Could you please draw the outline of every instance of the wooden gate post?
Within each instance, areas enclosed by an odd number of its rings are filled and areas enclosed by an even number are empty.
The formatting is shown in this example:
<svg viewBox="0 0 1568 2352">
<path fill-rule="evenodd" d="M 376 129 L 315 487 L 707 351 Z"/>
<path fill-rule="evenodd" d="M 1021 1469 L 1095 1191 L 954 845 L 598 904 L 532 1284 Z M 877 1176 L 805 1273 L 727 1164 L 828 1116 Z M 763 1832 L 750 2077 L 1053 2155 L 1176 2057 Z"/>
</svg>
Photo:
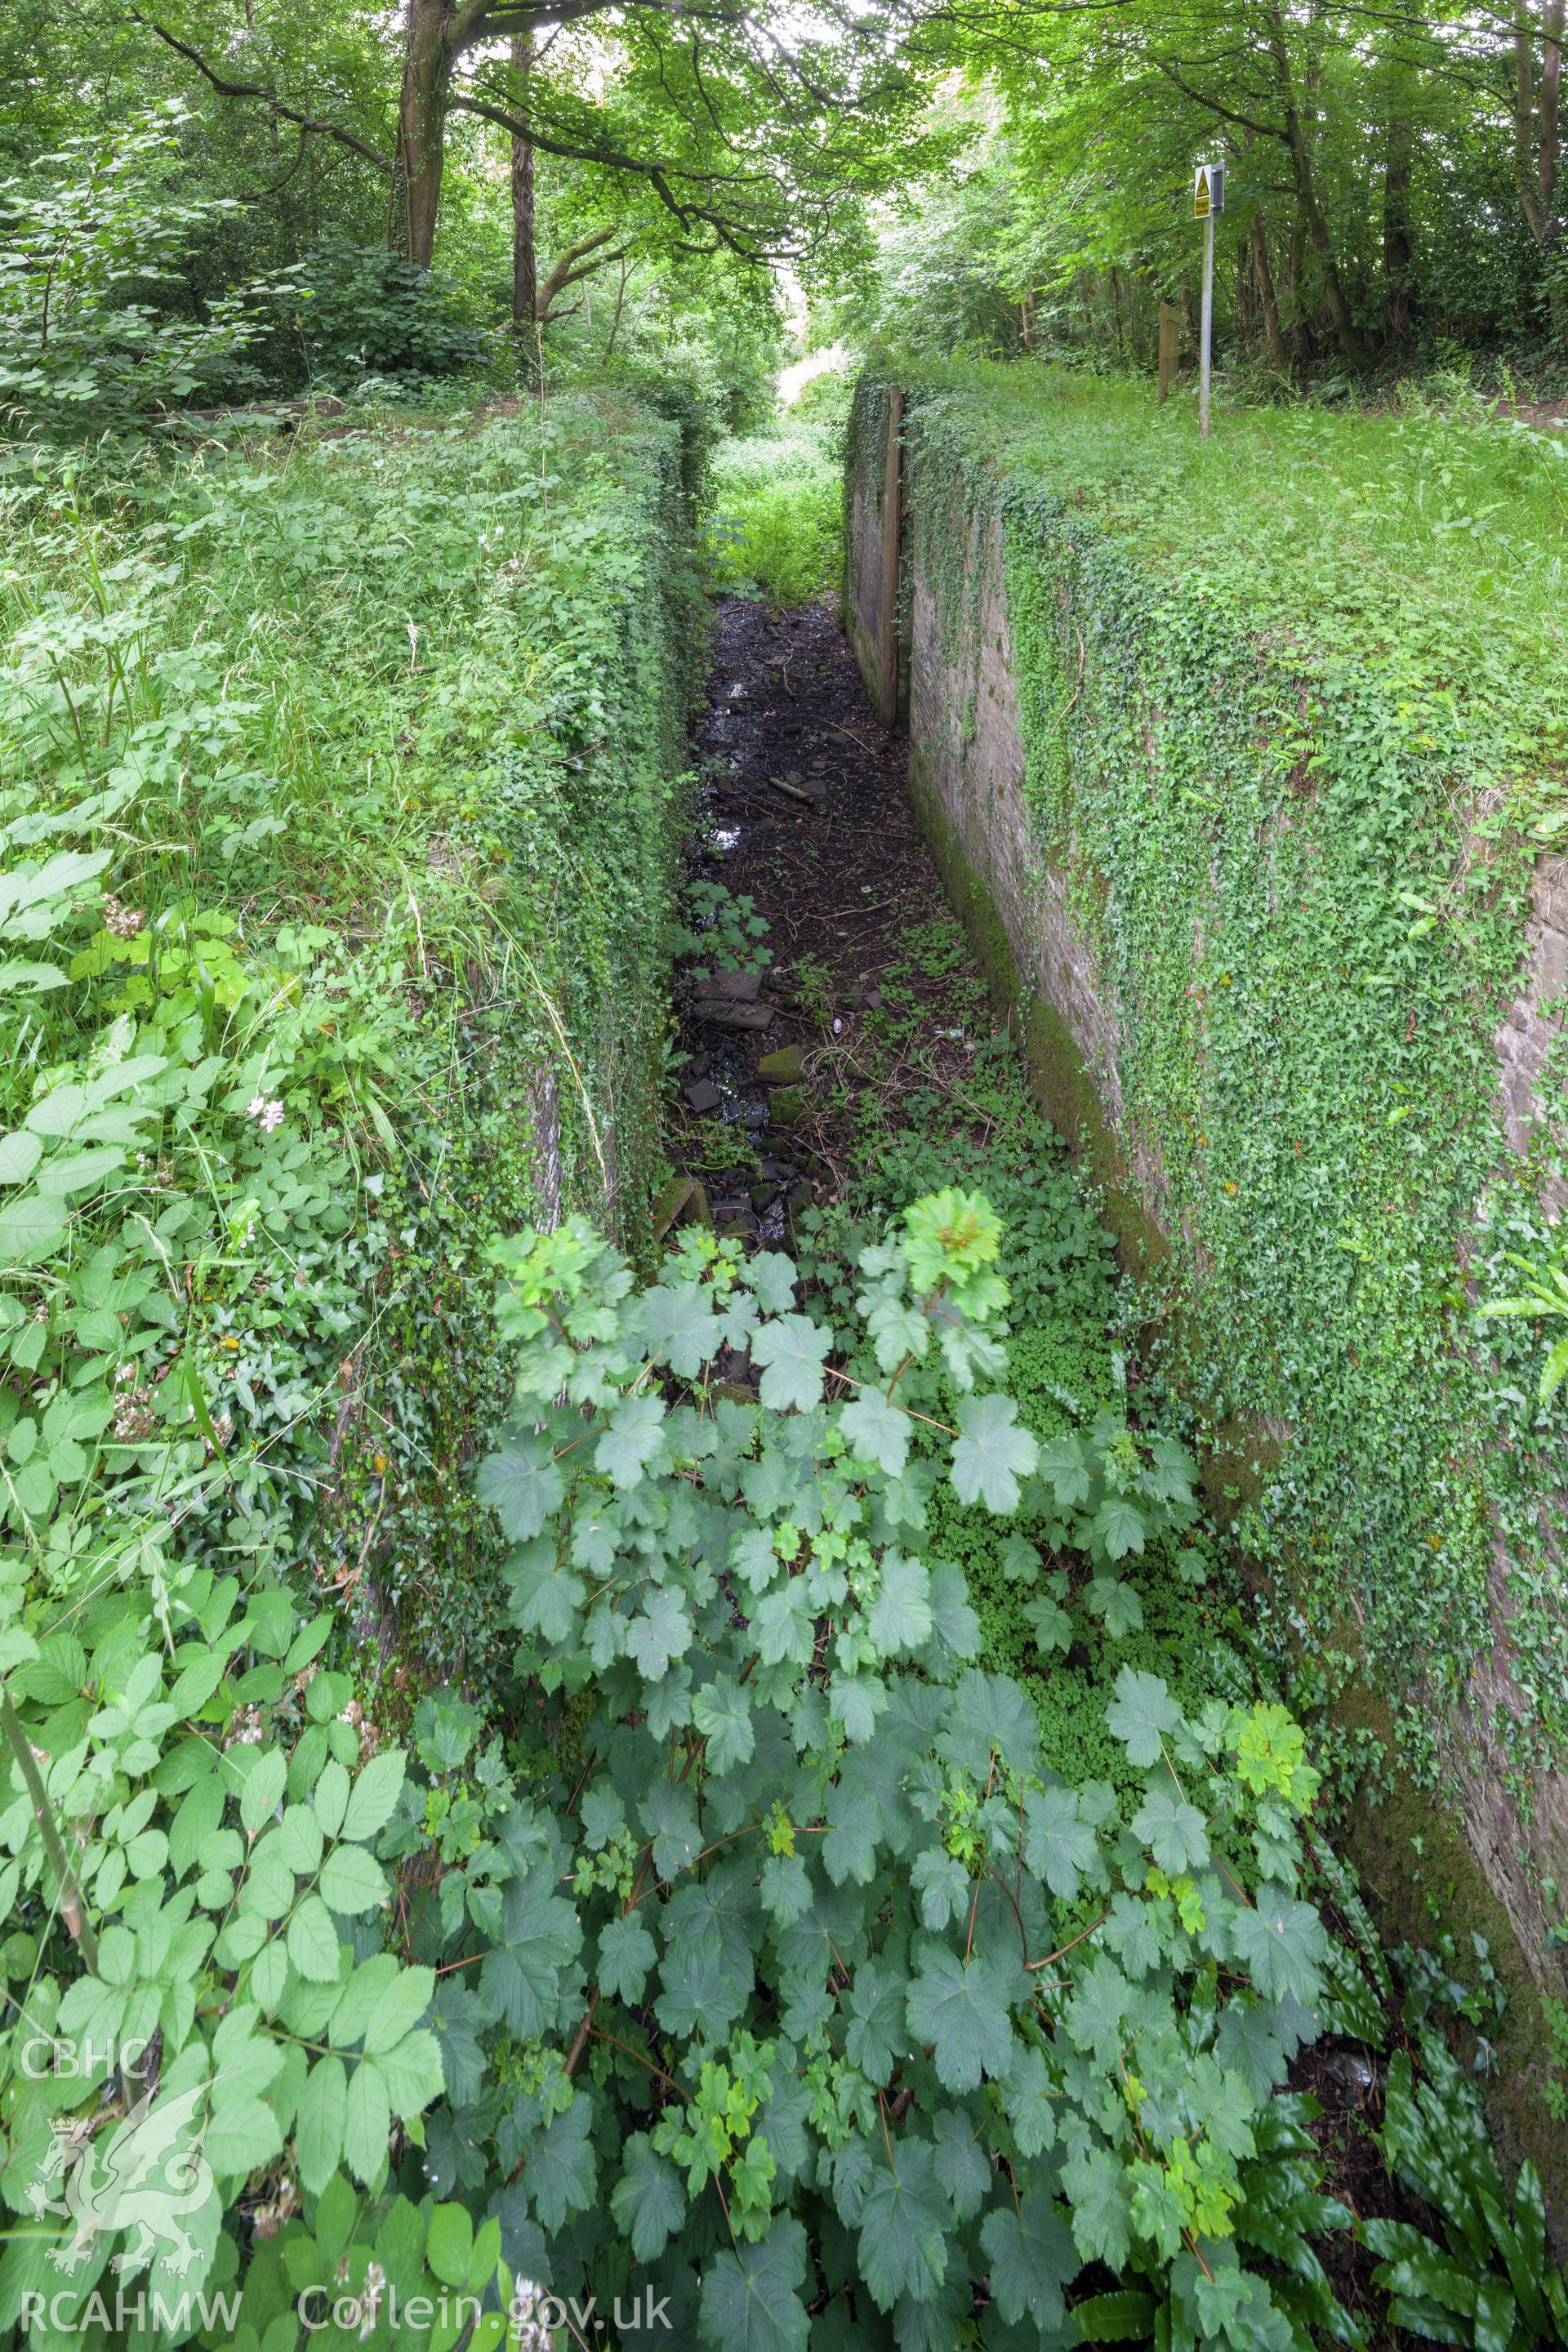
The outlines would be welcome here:
<svg viewBox="0 0 1568 2352">
<path fill-rule="evenodd" d="M 900 387 L 890 386 L 889 395 L 889 419 L 881 516 L 882 566 L 879 607 L 879 714 L 883 726 L 890 730 L 897 723 L 899 689 L 898 605 L 901 522 L 901 424 L 905 401 Z"/>
</svg>

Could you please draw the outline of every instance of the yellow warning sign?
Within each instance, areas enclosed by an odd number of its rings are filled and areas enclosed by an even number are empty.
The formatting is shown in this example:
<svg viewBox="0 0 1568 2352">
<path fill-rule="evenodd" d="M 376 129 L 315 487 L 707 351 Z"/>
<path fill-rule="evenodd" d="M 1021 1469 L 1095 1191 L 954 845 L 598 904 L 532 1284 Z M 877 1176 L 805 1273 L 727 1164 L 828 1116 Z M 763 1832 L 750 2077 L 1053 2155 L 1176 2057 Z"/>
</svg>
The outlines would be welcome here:
<svg viewBox="0 0 1568 2352">
<path fill-rule="evenodd" d="M 1201 221 L 1219 216 L 1226 208 L 1225 190 L 1226 168 L 1224 163 L 1211 160 L 1196 165 L 1194 190 L 1194 216 Z"/>
</svg>

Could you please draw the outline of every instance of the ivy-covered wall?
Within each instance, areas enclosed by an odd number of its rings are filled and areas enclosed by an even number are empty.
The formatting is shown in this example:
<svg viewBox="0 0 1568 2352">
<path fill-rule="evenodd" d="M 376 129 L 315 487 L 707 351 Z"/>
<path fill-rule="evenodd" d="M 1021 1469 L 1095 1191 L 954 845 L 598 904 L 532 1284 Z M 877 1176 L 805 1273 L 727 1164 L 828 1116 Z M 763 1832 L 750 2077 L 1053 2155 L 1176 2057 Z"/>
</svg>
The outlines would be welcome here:
<svg viewBox="0 0 1568 2352">
<path fill-rule="evenodd" d="M 372 1475 L 344 1524 L 328 1528 L 324 1571 L 341 1575 L 368 1539 L 372 1607 L 420 1683 L 461 1678 L 477 1689 L 510 1659 L 513 1637 L 499 1596 L 497 1568 L 507 1549 L 471 1489 L 475 1454 L 510 1403 L 509 1373 L 496 1350 L 489 1239 L 581 1208 L 636 1255 L 648 1244 L 648 1204 L 658 1148 L 669 908 L 684 835 L 687 717 L 705 627 L 691 547 L 693 469 L 700 460 L 689 419 L 617 394 L 559 402 L 542 457 L 552 477 L 531 559 L 524 552 L 493 617 L 458 664 L 428 751 L 429 792 L 438 806 L 455 775 L 462 777 L 464 822 L 439 824 L 425 856 L 448 865 L 468 905 L 444 967 L 445 989 L 426 1008 L 436 1082 L 410 1097 L 384 1284 L 365 1350 L 354 1434 Z M 538 436 L 526 435 L 524 464 L 540 468 Z"/>
<path fill-rule="evenodd" d="M 46 1213 L 25 1181 L 42 1147 L 14 1150 L 0 1234 L 0 1440 L 34 1475 L 0 1483 L 0 1568 L 25 1576 L 47 1633 L 109 1560 L 148 1559 L 172 1588 L 244 1565 L 248 1584 L 340 1622 L 357 1672 L 407 1692 L 461 1676 L 476 1690 L 510 1654 L 494 1571 L 503 1548 L 471 1493 L 471 1457 L 508 1392 L 496 1349 L 489 1238 L 580 1206 L 640 1247 L 658 1139 L 668 908 L 679 852 L 691 658 L 703 641 L 690 529 L 699 439 L 650 399 L 583 390 L 516 415 L 394 420 L 201 453 L 158 474 L 103 472 L 9 494 L 7 562 L 0 581 L 0 858 L 15 898 L 47 842 L 63 854 L 35 888 L 36 999 L 11 996 L 2 1127 L 26 1135 L 58 1088 L 112 1087 L 118 1145 L 87 1155 Z"/>
<path fill-rule="evenodd" d="M 1474 1854 L 1542 1986 L 1556 1986 L 1568 1866 L 1568 1664 L 1560 1549 L 1568 1411 L 1537 1404 L 1542 1329 L 1479 1312 L 1518 1283 L 1508 1253 L 1539 1257 L 1561 1197 L 1565 1124 L 1557 1013 L 1568 954 L 1563 859 L 1541 851 L 1563 719 L 1552 663 L 1496 628 L 1474 659 L 1373 577 L 1311 609 L 1269 610 L 1258 594 L 1258 552 L 1189 515 L 1178 555 L 1135 484 L 1141 452 L 1123 402 L 1096 460 L 1094 395 L 1050 392 L 1023 415 L 985 383 L 905 390 L 902 599 L 913 797 L 997 984 L 1021 1004 L 1046 1106 L 1089 1142 L 1128 1245 L 1150 1280 L 1151 1348 L 1199 1415 L 1218 1499 L 1265 1573 L 1265 1621 L 1355 1768 L 1386 1732 L 1405 1778 L 1457 1806 Z M 865 382 L 851 423 L 848 582 L 870 577 L 888 415 L 885 386 Z M 1154 411 L 1131 420 L 1164 463 Z"/>
</svg>

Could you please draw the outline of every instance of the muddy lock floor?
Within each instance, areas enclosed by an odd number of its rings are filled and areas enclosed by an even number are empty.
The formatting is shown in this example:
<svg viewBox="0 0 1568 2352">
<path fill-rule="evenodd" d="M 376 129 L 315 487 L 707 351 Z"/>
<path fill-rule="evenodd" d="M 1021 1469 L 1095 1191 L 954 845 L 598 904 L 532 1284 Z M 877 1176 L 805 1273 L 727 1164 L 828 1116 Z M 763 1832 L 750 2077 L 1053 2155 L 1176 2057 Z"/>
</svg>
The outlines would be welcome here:
<svg viewBox="0 0 1568 2352">
<path fill-rule="evenodd" d="M 682 1117 L 669 1145 L 685 1175 L 658 1206 L 660 1228 L 696 1213 L 754 1246 L 784 1246 L 800 1208 L 832 1199 L 845 1181 L 858 1099 L 874 1085 L 886 1101 L 912 1087 L 961 1084 L 975 1039 L 949 1019 L 933 988 L 931 1020 L 894 1066 L 864 1037 L 864 1018 L 882 1003 L 880 982 L 901 951 L 907 929 L 948 912 L 942 885 L 905 796 L 905 745 L 876 721 L 843 636 L 825 602 L 775 615 L 739 597 L 717 606 L 710 704 L 697 740 L 702 772 L 695 870 L 754 905 L 768 923 L 773 962 L 760 976 L 721 973 L 684 983 L 679 1003 Z"/>
</svg>

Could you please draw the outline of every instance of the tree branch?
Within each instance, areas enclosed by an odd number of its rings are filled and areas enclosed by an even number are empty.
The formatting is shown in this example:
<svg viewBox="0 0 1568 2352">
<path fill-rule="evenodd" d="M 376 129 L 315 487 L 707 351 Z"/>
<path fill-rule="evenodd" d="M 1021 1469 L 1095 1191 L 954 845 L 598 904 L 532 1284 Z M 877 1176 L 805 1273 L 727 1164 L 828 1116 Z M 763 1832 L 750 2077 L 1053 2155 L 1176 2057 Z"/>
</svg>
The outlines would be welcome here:
<svg viewBox="0 0 1568 2352">
<path fill-rule="evenodd" d="M 609 254 L 600 251 L 617 233 L 616 225 L 607 226 L 563 249 L 541 289 L 536 301 L 535 317 L 542 321 L 548 320 L 553 299 L 569 286 L 620 257 L 619 254 Z M 597 252 L 598 259 L 591 258 Z"/>
<path fill-rule="evenodd" d="M 395 162 L 345 128 L 303 112 L 279 100 L 274 92 L 262 83 L 235 81 L 220 74 L 196 49 L 157 21 L 132 8 L 131 16 L 197 68 L 219 95 L 231 98 L 260 99 L 275 115 L 300 127 L 304 133 L 317 133 L 340 142 L 391 177 L 395 171 Z"/>
<path fill-rule="evenodd" d="M 1190 86 L 1174 67 L 1165 60 L 1155 58 L 1154 62 L 1158 70 L 1193 101 L 1223 120 L 1251 131 L 1258 135 L 1269 138 L 1289 145 L 1288 134 L 1279 128 L 1261 123 L 1247 116 L 1231 110 Z"/>
<path fill-rule="evenodd" d="M 305 160 L 309 138 L 312 133 L 311 125 L 300 124 L 298 148 L 293 160 L 278 179 L 266 187 L 241 195 L 238 201 L 247 205 L 257 205 L 278 194 L 294 176 Z"/>
<path fill-rule="evenodd" d="M 546 132 L 517 113 L 471 93 L 454 91 L 447 100 L 448 110 L 472 114 L 528 141 L 545 152 L 632 174 L 647 182 L 665 206 L 684 228 L 695 225 L 710 229 L 718 242 L 742 259 L 754 264 L 791 250 L 786 241 L 774 249 L 738 226 L 712 206 L 679 194 L 671 184 L 672 177 L 696 178 L 679 167 L 642 160 L 615 149 L 592 147 Z M 729 182 L 742 184 L 759 175 L 714 174 L 701 176 L 709 188 Z"/>
</svg>

